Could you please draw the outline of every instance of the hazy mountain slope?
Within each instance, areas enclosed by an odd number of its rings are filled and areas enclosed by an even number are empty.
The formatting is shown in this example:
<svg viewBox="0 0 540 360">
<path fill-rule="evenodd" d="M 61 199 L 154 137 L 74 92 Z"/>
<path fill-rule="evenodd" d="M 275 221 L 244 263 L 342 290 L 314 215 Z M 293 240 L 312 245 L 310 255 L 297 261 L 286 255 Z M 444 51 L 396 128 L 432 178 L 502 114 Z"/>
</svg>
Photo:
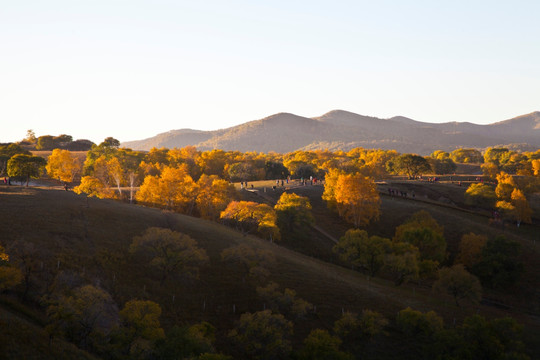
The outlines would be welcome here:
<svg viewBox="0 0 540 360">
<path fill-rule="evenodd" d="M 411 152 L 426 155 L 437 149 L 450 151 L 460 147 L 475 147 L 479 148 L 512 143 L 526 143 L 540 148 L 540 111 L 488 125 L 454 122 L 439 124 L 422 122 L 400 116 L 384 119 L 361 115 L 341 110 L 333 110 L 319 117 L 307 118 L 288 113 L 281 113 L 225 129 L 213 131 L 202 131 L 186 129 L 170 131 L 145 140 L 126 142 L 121 145 L 140 150 L 148 150 L 153 147 L 165 147 L 169 148 L 193 145 L 202 150 L 214 149 L 267 152 L 272 151 L 284 153 L 300 149 L 313 149 L 348 150 L 355 147 L 390 149 L 395 149 L 400 152 Z"/>
<path fill-rule="evenodd" d="M 182 129 L 178 130 L 172 130 L 168 132 L 159 134 L 155 136 L 146 139 L 140 140 L 123 142 L 121 146 L 139 150 L 149 150 L 154 147 L 159 148 L 163 147 L 170 148 L 178 147 L 179 148 L 191 145 L 210 139 L 217 131 L 207 131 L 187 129 Z"/>
<path fill-rule="evenodd" d="M 260 120 L 250 122 L 227 129 L 220 134 L 198 144 L 197 147 L 203 150 L 218 148 L 224 150 L 257 151 L 267 152 L 271 151 L 288 152 L 307 145 L 315 140 L 324 140 L 328 133 L 333 134 L 334 130 L 331 125 L 327 125 L 311 119 L 287 113 L 279 113 Z"/>
<path fill-rule="evenodd" d="M 536 146 L 540 146 L 540 112 L 538 111 L 532 113 L 520 116 L 507 120 L 488 125 L 489 133 L 501 137 L 503 136 L 511 142 L 526 142 Z"/>
</svg>

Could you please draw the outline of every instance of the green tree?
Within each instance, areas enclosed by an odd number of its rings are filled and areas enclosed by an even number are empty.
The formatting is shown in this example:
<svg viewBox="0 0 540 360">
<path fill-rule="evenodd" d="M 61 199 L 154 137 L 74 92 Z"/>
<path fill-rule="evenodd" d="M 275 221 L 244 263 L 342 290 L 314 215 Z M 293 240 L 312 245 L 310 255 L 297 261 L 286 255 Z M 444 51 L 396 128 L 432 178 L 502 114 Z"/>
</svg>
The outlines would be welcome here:
<svg viewBox="0 0 540 360">
<path fill-rule="evenodd" d="M 216 330 L 214 326 L 207 322 L 203 322 L 189 326 L 180 327 L 176 325 L 171 328 L 167 333 L 166 338 L 158 340 L 156 344 L 156 359 L 165 360 L 190 359 L 227 360 L 232 360 L 232 358 L 218 354 L 212 354 L 215 350 L 213 345 L 216 339 L 215 334 Z"/>
<path fill-rule="evenodd" d="M 161 285 L 167 279 L 176 274 L 182 274 L 197 278 L 199 267 L 209 261 L 205 251 L 197 246 L 196 241 L 187 235 L 167 229 L 154 227 L 148 229 L 140 236 L 135 236 L 130 247 L 130 252 L 140 254 L 153 267 L 159 271 Z"/>
<path fill-rule="evenodd" d="M 520 259 L 520 243 L 507 239 L 504 235 L 499 235 L 493 239 L 489 239 L 482 251 L 481 260 L 473 266 L 471 270 L 481 281 L 483 285 L 493 288 L 505 287 L 515 283 L 523 271 L 523 265 Z"/>
<path fill-rule="evenodd" d="M 481 300 L 481 296 L 482 288 L 477 277 L 467 272 L 462 264 L 457 264 L 449 268 L 443 268 L 438 271 L 439 279 L 434 283 L 433 288 L 436 291 L 441 292 L 445 292 L 453 296 L 457 306 L 459 306 L 459 300 L 464 299 L 477 303 Z"/>
<path fill-rule="evenodd" d="M 40 247 L 31 242 L 22 239 L 18 239 L 10 244 L 9 249 L 11 256 L 11 263 L 16 266 L 20 270 L 23 288 L 22 298 L 26 299 L 31 286 L 36 283 L 37 275 L 43 272 L 40 268 L 41 262 L 46 251 L 43 247 Z"/>
<path fill-rule="evenodd" d="M 161 307 L 157 303 L 147 300 L 131 300 L 126 303 L 124 307 L 120 312 L 121 327 L 119 329 L 119 336 L 124 347 L 123 353 L 131 359 L 146 359 L 154 350 L 156 341 L 165 337 L 164 331 L 161 327 L 159 319 L 161 315 Z"/>
<path fill-rule="evenodd" d="M 104 157 L 106 161 L 110 159 L 117 154 L 120 143 L 119 141 L 111 137 L 107 137 L 103 142 L 98 145 L 93 144 L 90 151 L 87 152 L 85 163 L 84 161 L 83 175 L 94 175 L 94 165 L 95 161 L 101 157 Z"/>
<path fill-rule="evenodd" d="M 462 148 L 454 150 L 450 153 L 450 157 L 454 162 L 459 163 L 474 163 L 478 164 L 483 162 L 484 160 L 481 152 L 475 149 L 467 149 Z"/>
<path fill-rule="evenodd" d="M 23 277 L 21 271 L 16 267 L 15 267 L 9 262 L 10 258 L 8 254 L 6 253 L 4 248 L 0 244 L 0 292 L 12 288 L 21 283 Z"/>
<path fill-rule="evenodd" d="M 414 310 L 409 307 L 398 312 L 396 323 L 399 329 L 408 336 L 412 337 L 416 336 L 429 337 L 442 330 L 444 325 L 443 319 L 433 311 L 425 313 L 415 310 Z"/>
<path fill-rule="evenodd" d="M 404 231 L 397 241 L 409 243 L 417 247 L 420 252 L 420 260 L 432 260 L 440 263 L 445 260 L 447 244 L 445 239 L 442 235 L 430 228 L 411 228 Z"/>
<path fill-rule="evenodd" d="M 394 171 L 400 174 L 405 174 L 411 179 L 423 174 L 432 171 L 428 162 L 424 157 L 414 154 L 404 154 L 399 156 L 393 160 Z"/>
<path fill-rule="evenodd" d="M 268 267 L 275 263 L 275 257 L 273 253 L 269 251 L 256 248 L 248 245 L 243 244 L 228 248 L 222 251 L 221 256 L 222 260 L 233 262 L 242 267 L 244 274 L 254 278 L 263 279 L 269 276 L 270 274 Z"/>
<path fill-rule="evenodd" d="M 342 314 L 342 317 L 335 322 L 333 327 L 334 333 L 338 335 L 344 342 L 347 346 L 351 346 L 355 349 L 354 353 L 358 352 L 358 348 L 352 345 L 358 345 L 365 340 L 369 340 L 380 334 L 384 334 L 384 329 L 388 324 L 388 320 L 380 313 L 365 308 L 360 316 L 356 313 L 346 312 Z"/>
<path fill-rule="evenodd" d="M 493 148 L 489 147 L 486 151 L 484 155 L 484 162 L 487 163 L 492 163 L 498 166 L 501 166 L 506 164 L 510 159 L 511 153 L 509 149 L 507 148 Z"/>
<path fill-rule="evenodd" d="M 277 224 L 281 231 L 282 235 L 290 235 L 296 238 L 296 237 L 305 238 L 308 229 L 315 221 L 311 213 L 312 208 L 308 198 L 297 194 L 284 192 L 274 207 L 277 217 Z"/>
<path fill-rule="evenodd" d="M 30 178 L 39 178 L 43 173 L 46 164 L 46 160 L 39 156 L 34 156 L 22 154 L 17 154 L 10 159 L 7 164 L 7 172 L 10 177 L 16 177 L 26 179 L 26 186 L 30 185 L 29 184 Z"/>
<path fill-rule="evenodd" d="M 292 349 L 290 338 L 292 335 L 293 324 L 285 319 L 283 315 L 278 314 L 274 314 L 269 310 L 265 310 L 254 313 L 248 313 L 242 314 L 236 327 L 229 332 L 229 338 L 235 347 L 237 354 L 237 358 L 261 360 L 268 360 L 287 359 Z"/>
<path fill-rule="evenodd" d="M 449 158 L 444 158 L 442 159 L 429 157 L 425 159 L 428 161 L 430 167 L 434 173 L 439 175 L 455 173 L 457 166 L 453 160 Z"/>
<path fill-rule="evenodd" d="M 357 267 L 366 269 L 370 276 L 375 276 L 384 264 L 385 257 L 390 251 L 392 247 L 391 240 L 376 236 L 369 237 L 366 231 L 357 229 L 352 229 L 347 231 L 345 235 L 341 237 L 337 244 L 334 246 L 333 251 L 339 254 L 340 258 L 344 261 L 348 262 Z"/>
<path fill-rule="evenodd" d="M 496 200 L 496 194 L 493 188 L 489 185 L 480 183 L 476 183 L 469 186 L 465 193 L 465 203 L 468 205 L 488 208 L 490 209 L 494 207 Z"/>
<path fill-rule="evenodd" d="M 472 359 L 493 359 L 497 360 L 510 359 L 517 359 L 526 360 L 530 359 L 526 353 L 526 349 L 522 339 L 523 327 L 514 319 L 508 317 L 496 319 L 489 321 L 479 315 L 474 315 L 465 319 L 462 326 L 458 329 L 466 341 L 469 354 Z"/>
<path fill-rule="evenodd" d="M 7 166 L 8 162 L 14 155 L 21 154 L 28 155 L 32 155 L 30 151 L 23 149 L 20 145 L 13 143 L 8 143 L 10 144 L 0 145 L 0 175 L 5 176 L 7 173 Z"/>
<path fill-rule="evenodd" d="M 394 282 L 396 286 L 400 285 L 411 280 L 417 279 L 419 275 L 419 252 L 417 247 L 409 243 L 401 242 L 393 242 L 391 252 L 386 255 L 384 266 L 388 271 L 394 275 Z"/>
<path fill-rule="evenodd" d="M 58 145 L 53 136 L 49 135 L 43 135 L 45 136 L 40 136 L 37 140 L 36 150 L 52 150 L 58 147 Z"/>
<path fill-rule="evenodd" d="M 444 229 L 430 214 L 430 213 L 424 210 L 422 210 L 415 213 L 402 224 L 395 228 L 395 235 L 393 240 L 397 242 L 402 241 L 403 233 L 410 230 L 415 229 L 430 228 L 433 232 L 443 236 L 444 234 Z"/>
<path fill-rule="evenodd" d="M 313 305 L 306 301 L 296 296 L 296 292 L 294 290 L 286 288 L 283 292 L 279 291 L 279 285 L 271 281 L 266 287 L 257 287 L 256 291 L 259 297 L 263 299 L 268 308 L 291 318 L 303 318 L 309 311 L 313 309 Z"/>
<path fill-rule="evenodd" d="M 266 161 L 265 164 L 265 179 L 282 179 L 286 178 L 290 174 L 288 170 L 283 164 L 284 163 L 273 161 Z"/>
<path fill-rule="evenodd" d="M 341 340 L 338 337 L 332 336 L 327 330 L 313 329 L 304 341 L 303 347 L 299 353 L 298 358 L 304 360 L 344 360 L 353 359 L 353 356 L 344 352 L 340 351 Z"/>
<path fill-rule="evenodd" d="M 473 233 L 469 233 L 463 235 L 459 245 L 459 250 L 455 262 L 463 264 L 469 270 L 473 268 L 481 259 L 481 255 L 484 247 L 488 240 L 487 236 L 483 235 L 478 235 Z"/>
<path fill-rule="evenodd" d="M 47 329 L 51 334 L 58 332 L 62 333 L 71 341 L 77 344 L 82 348 L 91 350 L 103 343 L 104 339 L 110 335 L 113 328 L 117 326 L 118 322 L 118 310 L 116 305 L 109 294 L 105 291 L 90 285 L 86 285 L 75 289 L 69 294 L 60 296 L 58 300 L 52 302 L 47 309 L 47 314 L 49 322 Z"/>
</svg>

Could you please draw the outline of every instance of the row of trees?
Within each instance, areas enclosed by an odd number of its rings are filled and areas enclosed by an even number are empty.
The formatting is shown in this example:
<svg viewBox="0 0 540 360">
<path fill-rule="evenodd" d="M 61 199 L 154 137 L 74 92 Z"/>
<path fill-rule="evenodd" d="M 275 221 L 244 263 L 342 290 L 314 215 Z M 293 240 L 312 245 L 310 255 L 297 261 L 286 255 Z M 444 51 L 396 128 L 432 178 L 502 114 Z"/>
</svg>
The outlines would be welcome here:
<svg viewBox="0 0 540 360">
<path fill-rule="evenodd" d="M 489 184 L 479 183 L 471 184 L 467 189 L 465 193 L 465 203 L 468 205 L 497 211 L 498 215 L 496 220 L 506 219 L 515 221 L 518 226 L 522 223 L 531 223 L 532 210 L 526 196 L 540 189 L 540 177 L 532 177 L 524 176 L 518 177 L 510 175 L 504 172 L 500 172 L 496 177 L 497 183 L 496 188 Z"/>
<path fill-rule="evenodd" d="M 427 279 L 435 280 L 433 287 L 441 292 L 447 292 L 452 295 L 459 306 L 459 299 L 466 299 L 476 302 L 480 301 L 482 288 L 480 284 L 492 288 L 507 288 L 515 283 L 523 270 L 518 243 L 499 236 L 489 240 L 485 235 L 465 234 L 461 240 L 458 253 L 452 266 L 448 265 L 450 259 L 446 251 L 447 245 L 442 228 L 425 210 L 415 214 L 403 224 L 397 227 L 392 240 L 377 236 L 369 236 L 365 230 L 353 229 L 347 231 L 334 247 L 334 252 L 338 254 L 343 262 L 364 271 L 370 276 L 376 276 L 382 271 L 393 277 L 396 285 L 412 280 Z M 440 267 L 447 263 L 448 267 Z"/>
<path fill-rule="evenodd" d="M 74 140 L 71 135 L 62 134 L 57 136 L 45 135 L 37 137 L 33 130 L 28 130 L 25 139 L 19 143 L 27 148 L 38 150 L 45 150 L 64 149 L 72 151 L 89 151 L 94 143 L 89 140 L 84 139 Z"/>
</svg>

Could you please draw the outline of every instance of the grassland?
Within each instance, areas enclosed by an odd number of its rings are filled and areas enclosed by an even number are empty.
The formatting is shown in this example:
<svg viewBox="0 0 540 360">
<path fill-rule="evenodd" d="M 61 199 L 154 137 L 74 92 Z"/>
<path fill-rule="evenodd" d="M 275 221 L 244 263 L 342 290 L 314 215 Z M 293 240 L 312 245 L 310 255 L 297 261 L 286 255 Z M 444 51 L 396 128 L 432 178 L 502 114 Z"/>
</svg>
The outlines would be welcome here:
<svg viewBox="0 0 540 360">
<path fill-rule="evenodd" d="M 316 312 L 295 324 L 295 343 L 299 343 L 312 328 L 330 328 L 343 311 L 360 312 L 364 309 L 376 310 L 393 320 L 396 312 L 409 306 L 422 311 L 433 310 L 443 316 L 448 324 L 477 313 L 490 318 L 512 316 L 525 325 L 533 353 L 539 354 L 537 337 L 540 332 L 538 288 L 539 280 L 537 237 L 538 227 L 528 227 L 499 229 L 491 227 L 485 215 L 471 210 L 465 211 L 456 207 L 464 189 L 452 184 L 421 184 L 427 196 L 417 187 L 415 200 L 382 195 L 381 218 L 367 228 L 368 233 L 391 237 L 395 228 L 414 212 L 425 208 L 443 226 L 450 250 L 454 251 L 462 234 L 472 231 L 493 236 L 502 232 L 521 243 L 527 272 L 515 287 L 505 292 L 486 292 L 486 297 L 508 306 L 503 308 L 489 304 L 455 306 L 450 298 L 433 294 L 429 288 L 415 284 L 396 287 L 386 278 L 370 279 L 360 273 L 341 266 L 331 251 L 333 242 L 313 229 L 307 240 L 298 243 L 285 240 L 279 244 L 273 244 L 252 236 L 245 236 L 223 225 L 179 214 L 112 201 L 95 199 L 53 188 L 0 187 L 0 214 L 1 244 L 6 245 L 21 239 L 35 244 L 46 254 L 44 269 L 54 275 L 60 272 L 83 273 L 81 281 L 98 284 L 110 293 L 120 307 L 129 299 L 148 299 L 158 302 L 163 308 L 162 324 L 167 328 L 175 324 L 188 324 L 205 320 L 213 324 L 221 335 L 231 328 L 241 313 L 263 310 L 264 304 L 255 293 L 256 283 L 246 277 L 239 266 L 221 261 L 220 251 L 237 244 L 247 244 L 270 251 L 276 256 L 276 262 L 270 266 L 270 280 L 296 291 L 299 296 L 316 306 Z M 209 255 L 210 263 L 201 270 L 200 279 L 170 281 L 160 287 L 159 276 L 148 267 L 129 255 L 128 248 L 133 238 L 152 226 L 169 228 L 191 235 Z M 318 226 L 337 239 L 350 227 L 328 210 L 320 198 L 322 187 L 318 186 L 295 187 L 294 192 L 310 197 Z M 282 190 L 271 191 L 272 183 L 254 183 L 259 193 L 242 191 L 244 198 L 270 202 L 277 199 Z M 391 337 L 394 341 L 375 345 L 372 351 L 380 358 L 387 358 L 407 347 L 406 343 Z M 431 193 L 442 193 L 455 204 L 429 198 Z M 397 179 L 391 186 L 407 188 L 419 185 Z M 17 332 L 4 334 L 9 341 L 17 341 Z M 30 308 L 34 307 L 39 313 L 39 304 L 26 304 Z M 383 192 L 390 183 L 380 186 Z M 268 190 L 262 198 L 265 186 Z M 20 313 L 17 321 L 22 322 Z"/>
</svg>

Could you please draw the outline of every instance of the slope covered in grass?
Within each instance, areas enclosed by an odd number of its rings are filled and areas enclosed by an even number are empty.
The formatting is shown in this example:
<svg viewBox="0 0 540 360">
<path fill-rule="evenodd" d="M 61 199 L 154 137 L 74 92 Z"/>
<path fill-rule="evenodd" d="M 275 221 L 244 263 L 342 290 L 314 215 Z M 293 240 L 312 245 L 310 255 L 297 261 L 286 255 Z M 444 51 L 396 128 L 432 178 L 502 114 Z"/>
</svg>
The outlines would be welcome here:
<svg viewBox="0 0 540 360">
<path fill-rule="evenodd" d="M 270 274 L 269 280 L 296 291 L 297 295 L 316 306 L 316 312 L 295 323 L 294 333 L 296 345 L 314 328 L 331 328 L 333 323 L 344 311 L 361 312 L 364 308 L 379 311 L 389 319 L 394 319 L 397 312 L 409 306 L 422 311 L 434 310 L 450 322 L 477 313 L 490 317 L 513 316 L 525 324 L 527 331 L 538 334 L 540 327 L 536 319 L 523 310 L 516 311 L 483 305 L 475 306 L 468 304 L 460 308 L 455 307 L 449 298 L 436 296 L 428 289 L 412 285 L 399 287 L 384 279 L 368 279 L 365 275 L 250 236 L 246 236 L 219 224 L 183 215 L 113 201 L 90 198 L 59 190 L 15 187 L 0 187 L 0 228 L 2 232 L 1 243 L 7 247 L 16 240 L 23 240 L 35 244 L 44 258 L 42 271 L 50 274 L 51 284 L 59 273 L 78 274 L 77 281 L 97 285 L 108 291 L 121 308 L 126 301 L 133 299 L 148 299 L 159 303 L 163 309 L 161 320 L 165 328 L 178 324 L 189 324 L 205 320 L 216 326 L 219 338 L 225 335 L 242 313 L 261 310 L 266 306 L 254 289 L 261 284 L 248 277 L 239 265 L 221 260 L 220 252 L 236 244 L 245 244 L 272 252 L 277 260 L 268 267 Z M 155 226 L 169 228 L 190 235 L 208 254 L 210 262 L 201 269 L 199 279 L 170 279 L 161 287 L 159 274 L 130 254 L 128 250 L 134 236 L 141 235 L 147 228 Z M 415 204 L 384 198 L 381 228 L 388 228 L 418 209 Z M 382 358 L 388 357 L 402 345 L 387 343 L 377 348 Z M 474 227 L 477 220 L 457 214 L 450 215 L 445 209 L 444 218 L 454 217 L 454 221 L 467 221 Z M 331 231 L 332 215 L 328 215 L 327 223 L 320 222 Z M 321 207 L 315 207 L 315 212 L 325 213 Z M 439 221 L 442 214 L 433 213 Z M 34 286 L 29 293 L 38 292 Z M 442 224 L 449 229 L 449 221 Z"/>
</svg>

